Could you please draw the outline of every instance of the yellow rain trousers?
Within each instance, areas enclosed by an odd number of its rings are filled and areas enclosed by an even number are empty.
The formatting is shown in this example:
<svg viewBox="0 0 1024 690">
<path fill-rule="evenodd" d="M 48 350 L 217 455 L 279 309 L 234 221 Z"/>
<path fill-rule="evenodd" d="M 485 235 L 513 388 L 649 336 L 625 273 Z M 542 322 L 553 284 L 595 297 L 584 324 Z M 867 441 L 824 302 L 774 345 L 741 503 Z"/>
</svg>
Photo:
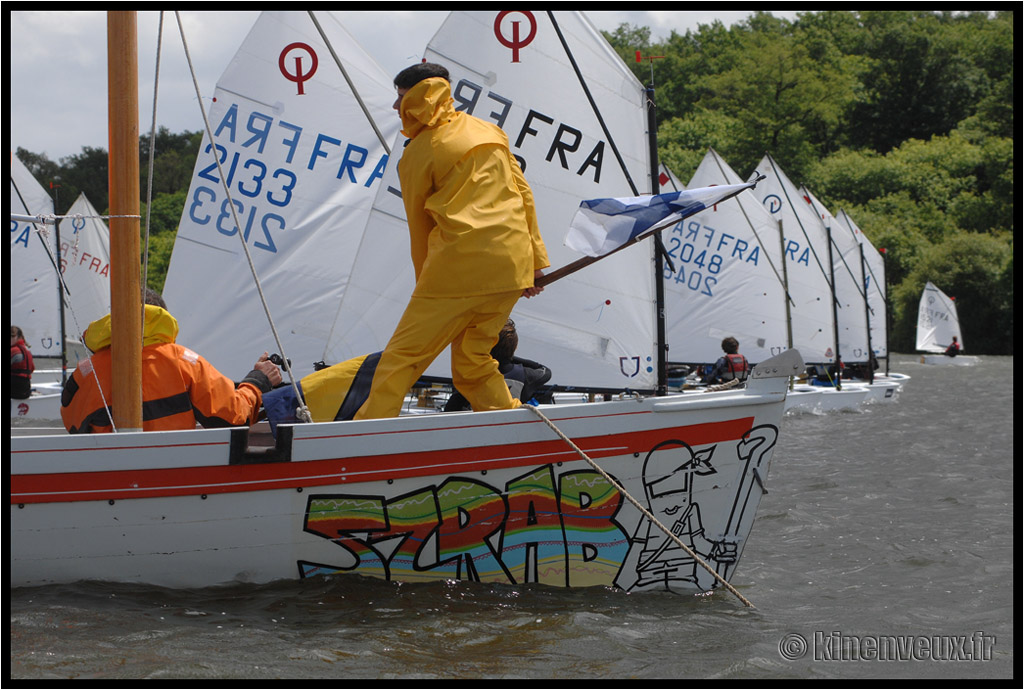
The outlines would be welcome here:
<svg viewBox="0 0 1024 690">
<path fill-rule="evenodd" d="M 438 354 L 451 343 L 453 382 L 477 411 L 518 407 L 489 352 L 523 289 L 533 286 L 534 272 L 550 265 L 537 225 L 532 193 L 509 149 L 507 136 L 495 125 L 454 110 L 447 80 L 432 77 L 407 90 L 399 106 L 405 134 L 411 139 L 400 160 L 398 170 L 408 222 L 416 285 L 409 303 L 377 366 L 369 398 L 354 418 L 360 419 L 396 416 L 410 388 Z"/>
</svg>

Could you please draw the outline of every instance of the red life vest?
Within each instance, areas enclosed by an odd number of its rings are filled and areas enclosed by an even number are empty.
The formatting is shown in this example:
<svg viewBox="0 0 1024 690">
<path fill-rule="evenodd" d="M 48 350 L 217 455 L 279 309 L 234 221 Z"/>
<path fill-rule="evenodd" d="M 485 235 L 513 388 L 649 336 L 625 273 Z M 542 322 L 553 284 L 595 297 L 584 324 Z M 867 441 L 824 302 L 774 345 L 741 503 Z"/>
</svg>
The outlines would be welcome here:
<svg viewBox="0 0 1024 690">
<path fill-rule="evenodd" d="M 31 352 L 23 340 L 19 339 L 15 344 L 11 346 L 11 358 L 12 356 L 11 371 L 12 375 L 30 379 L 31 375 L 34 371 L 34 363 Z M 15 357 L 20 354 L 21 356 L 19 361 L 14 361 Z"/>
<path fill-rule="evenodd" d="M 746 380 L 749 366 L 744 356 L 740 354 L 727 354 L 725 357 L 727 367 L 719 377 L 724 381 L 729 381 L 735 379 L 742 381 Z"/>
</svg>

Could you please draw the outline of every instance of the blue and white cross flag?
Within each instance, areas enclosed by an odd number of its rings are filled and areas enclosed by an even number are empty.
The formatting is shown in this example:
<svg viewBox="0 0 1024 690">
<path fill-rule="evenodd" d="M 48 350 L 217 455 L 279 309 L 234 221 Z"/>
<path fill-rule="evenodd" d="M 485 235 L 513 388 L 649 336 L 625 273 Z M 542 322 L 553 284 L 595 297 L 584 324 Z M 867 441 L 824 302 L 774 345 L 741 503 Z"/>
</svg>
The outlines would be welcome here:
<svg viewBox="0 0 1024 690">
<path fill-rule="evenodd" d="M 754 182 L 740 184 L 712 186 L 662 194 L 636 197 L 593 199 L 583 201 L 573 219 L 564 244 L 570 248 L 591 257 L 604 256 L 659 225 L 669 226 L 755 186 Z"/>
</svg>

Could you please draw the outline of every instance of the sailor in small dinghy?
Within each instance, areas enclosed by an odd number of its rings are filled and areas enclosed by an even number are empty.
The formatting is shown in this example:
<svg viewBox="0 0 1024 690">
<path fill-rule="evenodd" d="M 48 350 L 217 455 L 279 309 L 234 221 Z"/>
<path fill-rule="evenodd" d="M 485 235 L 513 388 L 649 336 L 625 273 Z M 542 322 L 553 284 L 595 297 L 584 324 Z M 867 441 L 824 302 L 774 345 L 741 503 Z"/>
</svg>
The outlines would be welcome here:
<svg viewBox="0 0 1024 690">
<path fill-rule="evenodd" d="M 720 343 L 725 355 L 717 360 L 705 379 L 706 384 L 716 384 L 734 380 L 745 381 L 750 370 L 749 364 L 744 356 L 738 353 L 739 344 L 736 338 L 729 336 Z"/>
<path fill-rule="evenodd" d="M 25 341 L 22 329 L 17 326 L 11 326 L 11 361 L 10 398 L 19 399 L 28 399 L 31 394 L 31 380 L 34 369 L 34 361 L 30 350 Z"/>
<path fill-rule="evenodd" d="M 957 336 L 954 335 L 950 344 L 943 353 L 949 357 L 956 357 L 960 352 L 960 345 Z"/>
</svg>

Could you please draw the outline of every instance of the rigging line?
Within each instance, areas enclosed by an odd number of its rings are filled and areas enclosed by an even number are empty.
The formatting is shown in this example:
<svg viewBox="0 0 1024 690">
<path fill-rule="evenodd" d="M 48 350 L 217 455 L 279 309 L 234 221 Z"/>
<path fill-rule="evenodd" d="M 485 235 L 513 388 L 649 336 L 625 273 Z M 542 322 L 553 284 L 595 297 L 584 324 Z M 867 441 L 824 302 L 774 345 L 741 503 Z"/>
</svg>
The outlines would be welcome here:
<svg viewBox="0 0 1024 690">
<path fill-rule="evenodd" d="M 548 16 L 568 58 L 576 74 L 578 80 L 604 133 L 634 196 L 640 196 L 636 187 L 615 142 L 593 97 L 572 52 L 567 43 L 554 16 L 553 11 L 547 11 Z"/>
<path fill-rule="evenodd" d="M 694 550 L 685 544 L 679 537 L 663 524 L 646 508 L 626 490 L 624 486 L 600 467 L 563 432 L 555 426 L 548 417 L 535 406 L 531 405 L 523 405 L 535 414 L 557 435 L 564 441 L 583 459 L 600 474 L 640 511 L 651 523 L 664 533 L 727 589 L 749 608 L 757 608 L 740 593 L 716 571 L 709 566 Z"/>
<path fill-rule="evenodd" d="M 830 236 L 830 241 L 832 245 L 837 251 L 840 261 L 853 281 L 855 287 L 862 298 L 866 299 L 866 292 L 853 272 L 835 239 Z M 823 225 L 827 230 L 833 226 L 825 223 L 823 215 L 814 202 L 814 198 L 804 186 L 804 191 L 807 193 L 810 204 L 812 208 L 819 217 Z"/>
<path fill-rule="evenodd" d="M 856 239 L 856 233 L 852 224 L 852 220 L 843 208 L 839 211 L 844 217 L 843 221 L 853 235 L 859 246 L 864 246 L 864 242 Z M 866 261 L 867 270 L 871 277 L 875 287 L 875 290 L 884 298 L 880 285 L 874 270 L 870 262 Z M 860 235 L 863 235 L 863 231 L 861 231 Z"/>
<path fill-rule="evenodd" d="M 769 155 L 768 157 L 773 169 L 786 197 L 786 200 L 794 211 L 794 215 L 811 252 L 815 259 L 820 271 L 833 291 L 833 301 L 835 298 L 833 281 L 829 279 L 828 274 L 825 270 L 812 242 L 809 237 L 801 219 L 800 214 L 796 213 L 797 206 L 793 204 L 785 185 L 781 184 L 781 180 L 778 169 L 776 167 L 774 159 Z"/>
<path fill-rule="evenodd" d="M 157 120 L 157 99 L 158 95 L 162 40 L 162 31 L 164 19 L 164 12 L 160 11 L 159 16 L 154 83 L 152 122 L 150 136 L 147 183 L 146 210 L 143 262 L 142 268 L 141 283 L 144 289 L 148 282 L 148 269 L 152 196 L 155 139 Z"/>
<path fill-rule="evenodd" d="M 741 202 L 739 194 L 735 199 L 742 213 L 764 253 L 767 261 L 780 285 L 786 294 L 787 299 L 795 305 L 795 302 L 789 294 L 784 281 L 773 261 L 765 243 L 761 238 L 745 207 Z M 718 167 L 724 178 L 728 180 L 728 176 L 723 167 L 724 161 L 719 156 L 717 152 L 712 149 L 715 163 Z M 784 255 L 781 260 L 785 261 Z M 755 175 L 758 174 L 755 170 Z"/>
<path fill-rule="evenodd" d="M 262 286 L 242 232 L 236 209 L 219 159 L 214 153 L 214 158 L 227 201 L 231 208 L 233 221 L 253 278 L 273 336 L 282 357 L 287 364 L 288 360 L 277 329 L 269 309 Z M 212 147 L 215 141 L 202 98 L 179 12 L 175 10 L 175 14 L 186 58 L 191 74 L 206 132 Z M 289 375 L 290 382 L 299 404 L 296 414 L 303 421 L 312 422 L 313 420 L 295 380 L 292 368 L 286 364 L 284 368 Z"/>
<path fill-rule="evenodd" d="M 58 269 L 56 261 L 40 229 L 36 227 L 37 223 L 45 225 L 47 216 L 34 216 L 28 215 L 23 217 L 15 214 L 11 214 L 12 220 L 19 220 L 31 224 L 36 235 L 43 246 L 52 265 L 65 292 L 70 293 L 62 278 L 60 270 Z M 28 206 L 16 182 L 12 177 L 11 182 L 20 202 L 25 209 L 26 213 L 30 213 Z M 57 218 L 55 214 L 52 218 Z"/>
<path fill-rule="evenodd" d="M 327 46 L 338 67 L 349 86 L 355 98 L 388 155 L 391 154 L 390 148 L 377 126 L 368 109 L 355 86 L 349 76 L 343 64 L 314 14 L 312 10 L 307 11 L 321 37 Z"/>
</svg>

